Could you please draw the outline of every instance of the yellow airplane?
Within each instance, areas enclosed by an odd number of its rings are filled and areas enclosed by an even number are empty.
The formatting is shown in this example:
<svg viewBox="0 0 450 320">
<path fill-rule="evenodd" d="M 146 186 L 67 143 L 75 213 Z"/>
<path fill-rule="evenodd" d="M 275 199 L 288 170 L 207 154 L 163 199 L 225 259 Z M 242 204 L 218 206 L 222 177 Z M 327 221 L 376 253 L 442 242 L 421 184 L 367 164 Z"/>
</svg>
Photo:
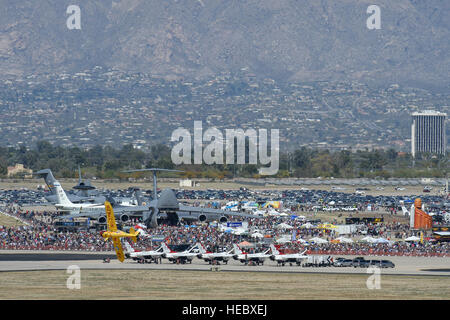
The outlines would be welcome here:
<svg viewBox="0 0 450 320">
<path fill-rule="evenodd" d="M 108 201 L 105 201 L 105 208 L 107 220 L 107 231 L 102 232 L 102 236 L 106 242 L 109 238 L 113 241 L 113 245 L 119 261 L 122 262 L 124 261 L 124 255 L 122 246 L 120 238 L 127 237 L 131 238 L 135 242 L 137 241 L 137 237 L 139 233 L 138 233 L 132 228 L 130 228 L 130 233 L 125 232 L 117 229 L 117 227 L 114 215 L 113 209 L 111 205 Z"/>
</svg>

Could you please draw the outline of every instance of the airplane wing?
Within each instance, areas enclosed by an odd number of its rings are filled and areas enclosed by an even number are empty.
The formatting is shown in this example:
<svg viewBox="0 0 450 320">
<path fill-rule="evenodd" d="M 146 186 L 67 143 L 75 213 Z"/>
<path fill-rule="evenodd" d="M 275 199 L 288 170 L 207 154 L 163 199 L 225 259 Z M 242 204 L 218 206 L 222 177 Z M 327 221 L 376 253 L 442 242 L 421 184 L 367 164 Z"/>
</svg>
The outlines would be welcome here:
<svg viewBox="0 0 450 320">
<path fill-rule="evenodd" d="M 262 218 L 262 217 L 255 215 L 229 211 L 225 210 L 208 208 L 200 207 L 187 206 L 180 204 L 177 212 L 180 218 L 196 220 L 202 214 L 206 216 L 210 219 L 219 218 L 222 216 L 234 216 L 248 218 Z"/>
<path fill-rule="evenodd" d="M 113 244 L 117 257 L 120 262 L 123 262 L 125 257 L 124 258 L 124 254 L 120 239 L 121 238 L 112 238 Z"/>
<path fill-rule="evenodd" d="M 59 216 L 59 218 L 64 219 L 76 218 L 87 217 L 95 219 L 99 218 L 99 217 L 104 215 L 104 214 L 103 210 L 99 210 L 98 212 L 92 212 L 80 213 L 77 211 L 72 210 L 68 212 L 77 212 L 75 213 L 66 214 Z M 129 207 L 123 207 L 115 208 L 114 211 L 114 216 L 119 216 L 124 213 L 138 213 L 150 210 L 148 206 L 131 206 Z M 65 211 L 59 210 L 63 213 Z"/>
<path fill-rule="evenodd" d="M 113 209 L 111 205 L 108 201 L 105 201 L 105 208 L 107 219 L 107 227 L 108 231 L 113 232 L 117 231 L 117 226 L 115 220 Z"/>
</svg>

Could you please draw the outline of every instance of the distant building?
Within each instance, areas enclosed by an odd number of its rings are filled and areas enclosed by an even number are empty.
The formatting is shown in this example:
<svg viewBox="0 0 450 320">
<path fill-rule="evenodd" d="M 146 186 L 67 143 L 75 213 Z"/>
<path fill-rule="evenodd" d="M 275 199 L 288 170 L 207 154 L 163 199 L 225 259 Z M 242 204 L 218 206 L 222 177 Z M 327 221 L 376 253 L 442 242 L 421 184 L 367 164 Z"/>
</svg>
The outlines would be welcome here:
<svg viewBox="0 0 450 320">
<path fill-rule="evenodd" d="M 31 178 L 33 170 L 24 168 L 23 164 L 17 164 L 14 166 L 9 166 L 7 169 L 7 177 L 11 177 L 15 175 L 22 174 L 23 174 L 23 177 L 27 178 Z"/>
<path fill-rule="evenodd" d="M 190 179 L 183 179 L 179 181 L 179 186 L 182 187 L 195 187 L 199 185 L 198 183 Z"/>
<path fill-rule="evenodd" d="M 412 114 L 412 127 L 411 140 L 412 156 L 414 157 L 419 153 L 423 152 L 439 154 L 445 154 L 446 150 L 446 130 L 445 126 L 446 118 L 446 114 L 436 111 L 428 110 L 423 112 L 416 112 Z"/>
</svg>

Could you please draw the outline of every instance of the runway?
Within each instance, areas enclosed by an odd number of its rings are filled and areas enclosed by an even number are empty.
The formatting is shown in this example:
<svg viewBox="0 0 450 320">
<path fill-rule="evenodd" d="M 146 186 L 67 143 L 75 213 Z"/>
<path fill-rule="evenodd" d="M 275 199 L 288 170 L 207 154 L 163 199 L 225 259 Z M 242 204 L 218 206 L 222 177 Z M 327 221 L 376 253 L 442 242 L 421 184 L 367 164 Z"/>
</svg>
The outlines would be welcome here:
<svg viewBox="0 0 450 320">
<path fill-rule="evenodd" d="M 0 263 L 3 261 L 26 261 L 30 262 L 37 261 L 67 261 L 90 260 L 97 260 L 104 258 L 108 258 L 113 259 L 116 257 L 115 254 L 91 254 L 69 253 L 9 253 L 7 254 L 0 254 Z"/>
<path fill-rule="evenodd" d="M 211 272 L 216 271 L 210 264 L 196 258 L 189 264 L 175 264 L 163 259 L 161 264 L 141 264 L 131 260 L 126 260 L 121 264 L 112 252 L 93 253 L 89 252 L 19 252 L 14 252 L 0 252 L 0 272 L 21 271 L 65 270 L 70 266 L 76 265 L 81 269 L 89 270 L 102 269 L 145 270 L 182 270 Z M 450 257 L 378 257 L 366 256 L 365 259 L 387 259 L 395 263 L 395 268 L 385 268 L 380 270 L 382 275 L 405 275 L 409 276 L 418 275 L 441 276 L 450 277 Z M 365 268 L 341 267 L 303 267 L 294 265 L 278 266 L 275 262 L 268 260 L 261 266 L 247 266 L 235 260 L 231 260 L 226 264 L 217 265 L 217 272 L 248 272 L 305 273 L 344 274 L 368 274 L 369 270 Z M 104 263 L 103 258 L 111 258 L 111 263 Z M 351 258 L 351 256 L 341 256 Z"/>
</svg>

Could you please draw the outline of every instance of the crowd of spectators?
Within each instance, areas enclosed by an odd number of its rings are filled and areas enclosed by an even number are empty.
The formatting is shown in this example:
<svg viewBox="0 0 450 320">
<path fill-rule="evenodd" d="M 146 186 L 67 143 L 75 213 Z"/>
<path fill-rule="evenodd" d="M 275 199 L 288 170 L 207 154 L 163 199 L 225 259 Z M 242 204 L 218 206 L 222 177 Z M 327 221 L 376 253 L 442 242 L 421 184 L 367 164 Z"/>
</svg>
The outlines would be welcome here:
<svg viewBox="0 0 450 320">
<path fill-rule="evenodd" d="M 437 257 L 450 256 L 450 244 L 447 242 L 441 242 L 433 243 L 427 242 L 423 244 L 419 242 L 395 242 L 391 244 L 381 244 L 363 243 L 359 242 L 355 243 L 335 243 L 319 244 L 312 246 L 305 246 L 297 242 L 287 244 L 286 249 L 296 251 L 300 251 L 302 252 L 306 250 L 306 254 L 342 255 L 379 256 L 418 256 Z"/>
<path fill-rule="evenodd" d="M 446 242 L 423 241 L 425 243 L 400 241 L 411 234 L 408 225 L 397 222 L 385 224 L 369 224 L 359 228 L 352 234 L 346 236 L 356 238 L 368 235 L 384 237 L 388 239 L 398 239 L 390 244 L 379 244 L 357 242 L 351 243 L 330 243 L 338 236 L 333 229 L 313 228 L 304 228 L 305 222 L 297 219 L 293 220 L 288 217 L 269 216 L 261 219 L 252 219 L 248 221 L 249 235 L 237 235 L 231 232 L 226 232 L 216 224 L 180 224 L 176 226 L 161 225 L 154 229 L 147 229 L 142 225 L 137 226 L 144 231 L 136 244 L 132 243 L 136 250 L 148 250 L 157 248 L 162 240 L 169 245 L 193 245 L 199 241 L 212 251 L 220 251 L 231 248 L 233 243 L 239 243 L 245 240 L 255 243 L 256 250 L 267 245 L 272 241 L 282 236 L 295 234 L 295 238 L 307 240 L 313 237 L 321 237 L 329 242 L 324 244 L 310 243 L 306 245 L 298 241 L 294 241 L 283 244 L 283 249 L 299 252 L 307 250 L 307 254 L 369 255 L 445 256 L 450 256 L 450 244 Z M 86 251 L 113 251 L 112 243 L 103 239 L 100 231 L 80 230 L 73 232 L 59 232 L 53 224 L 58 214 L 51 212 L 39 212 L 22 210 L 12 207 L 7 207 L 4 212 L 28 224 L 26 225 L 6 227 L 0 225 L 0 249 L 23 250 L 63 250 Z M 288 224 L 294 228 L 287 231 L 274 227 L 283 222 Z M 265 236 L 258 239 L 251 237 L 251 233 L 257 231 Z M 127 225 L 136 227 L 136 221 L 132 221 Z"/>
</svg>

